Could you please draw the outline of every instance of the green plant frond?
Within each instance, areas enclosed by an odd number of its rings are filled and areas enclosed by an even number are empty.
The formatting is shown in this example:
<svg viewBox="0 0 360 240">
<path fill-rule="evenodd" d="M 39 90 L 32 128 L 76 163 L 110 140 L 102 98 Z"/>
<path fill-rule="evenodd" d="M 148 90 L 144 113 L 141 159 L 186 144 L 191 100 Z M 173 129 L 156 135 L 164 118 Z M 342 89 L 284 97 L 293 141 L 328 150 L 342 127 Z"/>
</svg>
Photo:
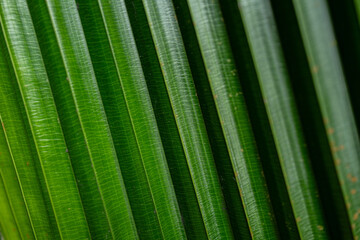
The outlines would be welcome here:
<svg viewBox="0 0 360 240">
<path fill-rule="evenodd" d="M 22 0 L 18 1 L 1 1 L 0 7 L 1 23 L 3 31 L 19 87 L 25 107 L 42 170 L 61 237 L 73 239 L 80 237 L 84 239 L 90 237 L 89 231 L 83 208 L 68 154 L 66 151 L 66 145 L 58 118 L 57 112 L 50 87 L 33 26 L 27 3 Z M 16 19 L 12 16 L 19 16 Z"/>
<path fill-rule="evenodd" d="M 264 101 L 279 157 L 294 214 L 299 231 L 300 236 L 305 239 L 310 238 L 323 239 L 327 239 L 327 235 L 326 228 L 317 191 L 314 176 L 310 164 L 310 159 L 305 144 L 305 140 L 302 133 L 298 114 L 296 108 L 289 77 L 278 34 L 271 6 L 269 1 L 256 1 L 249 3 L 246 1 L 238 0 L 239 8 L 244 24 L 246 34 L 248 38 Z"/>
<path fill-rule="evenodd" d="M 341 63 L 334 32 L 330 17 L 328 6 L 326 1 L 321 0 L 316 3 L 309 1 L 298 1 L 294 0 L 293 3 L 298 21 L 309 65 L 326 132 L 329 146 L 332 154 L 333 160 L 341 186 L 342 191 L 348 210 L 348 216 L 352 226 L 352 230 L 354 238 L 358 238 L 360 234 L 360 220 L 357 216 L 360 210 L 360 183 L 357 179 L 360 173 L 360 140 L 356 125 L 346 84 L 345 77 Z"/>
</svg>

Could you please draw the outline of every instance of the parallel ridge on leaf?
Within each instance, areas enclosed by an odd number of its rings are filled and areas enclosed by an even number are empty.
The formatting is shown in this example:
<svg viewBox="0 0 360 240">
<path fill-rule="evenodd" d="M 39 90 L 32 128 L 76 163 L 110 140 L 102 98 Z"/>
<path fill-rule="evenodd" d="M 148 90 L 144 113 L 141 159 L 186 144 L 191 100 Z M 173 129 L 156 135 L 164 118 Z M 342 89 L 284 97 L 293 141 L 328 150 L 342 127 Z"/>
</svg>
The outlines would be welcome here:
<svg viewBox="0 0 360 240">
<path fill-rule="evenodd" d="M 164 0 L 156 1 L 151 1 L 143 0 L 144 5 L 154 42 L 160 64 L 180 136 L 195 190 L 202 215 L 208 238 L 219 238 L 230 239 L 233 237 L 231 227 L 221 189 L 204 122 L 198 100 L 196 96 L 196 92 L 181 35 L 179 27 L 177 23 L 173 3 Z"/>
<path fill-rule="evenodd" d="M 353 237 L 357 239 L 360 235 L 360 219 L 358 216 L 360 212 L 360 181 L 357 179 L 360 174 L 360 140 L 356 125 L 346 84 L 344 72 L 341 63 L 334 32 L 327 3 L 325 0 L 320 0 L 315 2 L 306 0 L 302 1 L 293 0 L 293 2 L 301 33 L 318 100 L 327 136 L 333 159 L 341 186 L 342 191 L 348 210 L 348 215 L 352 227 Z"/>
<path fill-rule="evenodd" d="M 58 118 L 57 112 L 43 61 L 30 14 L 26 0 L 2 0 L 0 3 L 1 24 L 15 72 L 21 94 L 25 107 L 40 163 L 60 234 L 61 238 L 75 239 L 80 238 L 85 239 L 90 237 L 89 231 L 83 208 L 69 157 L 66 151 L 66 145 Z"/>
<path fill-rule="evenodd" d="M 219 4 L 207 0 L 197 1 L 193 1 L 189 0 L 189 5 L 199 42 L 207 73 L 214 98 L 225 139 L 240 193 L 249 224 L 250 232 L 254 238 L 277 238 L 277 230 L 262 169 L 253 133 L 239 80 L 237 76 L 234 60 L 231 52 L 230 45 L 226 30 L 222 17 Z"/>
<path fill-rule="evenodd" d="M 155 207 L 154 212 L 158 217 L 162 235 L 165 239 L 169 238 L 182 239 L 186 238 L 184 228 L 181 219 L 179 208 L 167 163 L 165 154 L 152 106 L 136 45 L 126 7 L 124 0 L 119 1 L 111 0 L 98 0 L 99 5 L 111 48 L 113 57 L 124 96 L 140 153 Z"/>
<path fill-rule="evenodd" d="M 305 238 L 327 239 L 327 235 L 326 228 L 317 191 L 314 177 L 300 124 L 299 117 L 297 112 L 288 74 L 270 2 L 269 0 L 248 2 L 244 0 L 238 1 L 240 11 L 249 43 L 264 100 L 281 165 L 297 225 L 299 230 L 300 237 Z"/>
</svg>

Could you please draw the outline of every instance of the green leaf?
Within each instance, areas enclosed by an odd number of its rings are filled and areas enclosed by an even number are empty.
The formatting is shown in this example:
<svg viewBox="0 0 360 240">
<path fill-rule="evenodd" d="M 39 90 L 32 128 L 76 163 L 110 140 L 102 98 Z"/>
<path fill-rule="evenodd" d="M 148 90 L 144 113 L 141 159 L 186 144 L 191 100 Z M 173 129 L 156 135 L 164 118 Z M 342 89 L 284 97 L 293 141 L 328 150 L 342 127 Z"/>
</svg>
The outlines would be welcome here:
<svg viewBox="0 0 360 240">
<path fill-rule="evenodd" d="M 170 238 L 181 239 L 185 238 L 185 232 L 181 220 L 180 214 L 165 155 L 152 106 L 149 94 L 147 88 L 138 53 L 136 47 L 125 5 L 125 1 L 116 1 L 109 0 L 105 1 L 99 1 L 99 4 L 107 32 L 114 60 L 117 68 L 117 72 L 121 83 L 132 124 L 140 152 L 142 157 L 143 163 L 161 228 L 162 234 L 165 239 Z"/>
<path fill-rule="evenodd" d="M 360 0 L 354 0 L 355 8 L 355 9 L 357 13 L 359 24 L 360 22 Z"/>
<path fill-rule="evenodd" d="M 345 75 L 353 110 L 357 125 L 357 129 L 360 135 L 360 99 L 358 96 L 358 89 L 360 89 L 360 81 L 358 80 L 360 76 L 360 68 L 358 67 L 360 64 L 360 26 L 353 1 L 346 1 L 328 0 L 329 7 L 331 14 L 332 21 L 336 35 L 337 43 L 341 58 L 341 60 Z M 358 1 L 359 7 L 360 5 L 360 1 Z"/>
<path fill-rule="evenodd" d="M 21 239 L 21 236 L 13 214 L 11 208 L 9 200 L 6 193 L 4 184 L 1 176 L 0 178 L 0 207 L 1 217 L 0 221 L 1 229 L 1 234 L 7 239 Z M 11 161 L 11 158 L 6 160 Z"/>
<path fill-rule="evenodd" d="M 67 74 L 67 78 L 62 81 L 69 81 L 76 108 L 84 136 L 101 197 L 103 201 L 106 215 L 109 222 L 112 238 L 138 238 L 137 233 L 119 166 L 117 157 L 101 99 L 85 38 L 78 13 L 76 3 L 69 1 L 46 1 L 61 54 Z"/>
<path fill-rule="evenodd" d="M 14 219 L 17 225 L 22 239 L 34 239 L 33 231 L 22 194 L 16 174 L 15 170 L 13 166 L 11 154 L 9 151 L 3 128 L 0 128 L 0 154 L 1 152 L 0 161 L 0 174 L 2 179 L 2 183 L 9 201 L 9 203 L 13 213 Z"/>
<path fill-rule="evenodd" d="M 98 82 L 108 119 L 111 131 L 118 156 L 120 156 L 119 161 L 121 168 L 126 170 L 122 172 L 138 231 L 140 238 L 150 238 L 157 239 L 161 238 L 161 231 L 150 191 L 135 137 L 119 80 L 104 26 L 100 10 L 98 6 L 97 2 L 82 1 L 78 1 L 78 7 L 83 24 L 84 29 Z M 138 203 L 141 198 L 141 204 Z"/>
<path fill-rule="evenodd" d="M 241 87 L 238 79 L 234 62 L 222 17 L 219 5 L 205 1 L 189 1 L 189 5 L 202 54 L 221 123 L 230 156 L 237 181 L 238 187 L 241 194 L 251 233 L 254 238 L 277 238 L 277 228 L 273 216 L 272 208 L 268 197 L 268 193 L 264 177 L 248 115 Z"/>
<path fill-rule="evenodd" d="M 8 179 L 13 177 L 10 176 L 14 170 L 21 189 L 23 199 L 27 208 L 29 217 L 31 222 L 35 237 L 40 238 L 45 238 L 50 235 L 55 239 L 59 237 L 57 226 L 48 193 L 46 187 L 44 178 L 34 144 L 25 110 L 9 54 L 8 54 L 4 37 L 1 30 L 0 37 L 0 74 L 4 77 L 0 83 L 0 100 L 2 103 L 0 106 L 0 112 L 2 124 L 5 129 L 6 141 L 12 158 L 12 162 L 4 161 L 2 168 L 6 178 L 5 185 L 8 185 Z M 16 191 L 16 187 L 12 190 Z"/>
<path fill-rule="evenodd" d="M 28 2 L 34 25 L 39 43 L 52 90 L 62 128 L 67 146 L 67 151 L 70 157 L 74 171 L 90 231 L 93 238 L 105 239 L 111 236 L 110 228 L 96 180 L 94 171 L 91 165 L 90 157 L 79 120 L 68 80 L 66 81 L 67 76 L 55 34 L 51 24 L 51 20 L 46 5 L 42 0 L 29 0 Z"/>
<path fill-rule="evenodd" d="M 313 174 L 310 165 L 310 161 L 303 136 L 297 111 L 296 112 L 294 97 L 291 88 L 288 74 L 279 39 L 271 6 L 269 1 L 256 1 L 250 2 L 239 0 L 239 8 L 242 17 L 260 84 L 265 104 L 273 134 L 286 184 L 301 238 L 308 239 L 312 238 L 321 239 L 327 239 L 327 232 L 326 232 L 319 199 Z"/>
<path fill-rule="evenodd" d="M 210 239 L 220 237 L 229 239 L 233 237 L 223 198 L 220 185 L 206 132 L 204 121 L 203 121 L 200 108 L 186 55 L 184 46 L 181 40 L 181 33 L 176 21 L 175 12 L 170 1 L 149 1 L 143 0 L 145 9 L 162 71 L 172 107 L 192 178 L 207 233 Z"/>
<path fill-rule="evenodd" d="M 360 141 L 346 86 L 344 73 L 341 64 L 334 34 L 326 2 L 322 0 L 316 2 L 310 1 L 294 1 L 293 2 L 300 29 L 304 43 L 306 53 L 311 71 L 316 92 L 327 134 L 328 142 L 332 152 L 333 159 L 339 178 L 343 194 L 348 210 L 348 216 L 352 225 L 352 230 L 354 238 L 360 237 L 360 218 L 358 217 L 360 212 L 360 182 L 358 179 L 360 172 Z"/>
<path fill-rule="evenodd" d="M 286 239 L 298 239 L 300 238 L 293 213 L 283 174 L 281 168 L 279 159 L 268 117 L 263 100 L 259 83 L 249 46 L 244 27 L 236 1 L 230 0 L 225 0 L 220 2 L 232 49 L 246 103 L 254 133 L 267 184 L 274 213 L 279 231 L 280 237 Z"/>
<path fill-rule="evenodd" d="M 188 238 L 193 239 L 202 239 L 206 238 L 206 232 L 197 200 L 190 173 L 187 164 L 185 155 L 177 128 L 171 105 L 163 78 L 159 62 L 157 56 L 156 51 L 146 17 L 145 11 L 141 0 L 128 0 L 126 3 L 128 8 L 129 16 L 145 77 L 155 114 L 159 129 L 169 168 L 177 197 L 182 219 L 186 232 Z"/>
<path fill-rule="evenodd" d="M 206 127 L 210 142 L 222 189 L 228 211 L 233 233 L 236 238 L 247 239 L 251 238 L 247 221 L 235 178 L 234 173 L 224 137 L 221 127 L 215 104 L 203 61 L 195 32 L 186 0 L 176 0 L 174 4 L 179 25 L 184 43 L 195 85 Z"/>
<path fill-rule="evenodd" d="M 290 1 L 285 4 L 280 0 L 274 0 L 273 3 L 274 12 L 277 22 L 283 48 L 293 87 L 307 145 L 309 150 L 310 158 L 315 160 L 311 161 L 317 184 L 319 193 L 329 234 L 333 239 L 352 239 L 352 234 L 343 197 L 341 193 L 340 185 L 338 180 L 332 158 L 330 149 L 327 142 L 326 134 L 314 88 L 310 71 L 295 14 L 294 9 Z"/>
<path fill-rule="evenodd" d="M 39 158 L 60 233 L 62 238 L 73 239 L 81 238 L 85 239 L 90 237 L 88 228 L 69 157 L 66 151 L 66 147 L 47 76 L 36 37 L 35 32 L 27 5 L 24 0 L 14 1 L 2 0 L 0 6 L 1 23 L 4 33 L 8 48 L 24 103 Z"/>
<path fill-rule="evenodd" d="M 109 43 L 108 38 L 98 3 L 95 1 L 80 0 L 78 3 L 78 8 L 92 61 L 100 91 L 117 154 L 118 158 L 133 214 L 137 229 L 140 238 L 147 239 L 161 239 L 162 236 L 160 227 L 152 197 L 136 139 L 120 83 Z"/>
</svg>

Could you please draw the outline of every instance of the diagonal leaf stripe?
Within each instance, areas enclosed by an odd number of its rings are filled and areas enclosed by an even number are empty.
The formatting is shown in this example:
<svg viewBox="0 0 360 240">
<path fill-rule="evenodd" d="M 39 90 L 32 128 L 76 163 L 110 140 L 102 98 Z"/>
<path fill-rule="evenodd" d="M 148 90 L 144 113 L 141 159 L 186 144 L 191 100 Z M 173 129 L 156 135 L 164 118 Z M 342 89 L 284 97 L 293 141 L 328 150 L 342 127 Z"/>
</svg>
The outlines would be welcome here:
<svg viewBox="0 0 360 240">
<path fill-rule="evenodd" d="M 348 216 L 352 225 L 353 238 L 359 238 L 360 234 L 360 219 L 357 217 L 360 212 L 360 183 L 357 179 L 360 173 L 360 140 L 345 81 L 343 69 L 341 65 L 339 53 L 336 44 L 335 34 L 331 22 L 327 2 L 322 0 L 319 0 L 315 8 L 313 1 L 298 1 L 294 0 L 293 3 L 301 32 L 307 57 L 313 80 L 323 120 L 326 130 L 328 141 L 340 182 L 343 194 L 348 210 Z M 319 35 L 319 29 L 323 30 Z M 317 24 L 310 24 L 315 21 Z"/>
<path fill-rule="evenodd" d="M 146 240 L 169 239 L 353 239 L 360 238 L 360 151 L 358 99 L 360 47 L 360 1 L 313 0 L 18 0 L 0 0 L 0 240 L 25 240 L 142 239 Z"/>
<path fill-rule="evenodd" d="M 46 1 L 55 33 L 57 39 L 71 89 L 81 126 L 94 171 L 101 197 L 104 203 L 105 213 L 108 219 L 111 233 L 113 238 L 137 238 L 137 233 L 119 166 L 115 149 L 110 132 L 97 83 L 82 28 L 75 1 Z M 77 21 L 71 21 L 74 17 Z"/>
<path fill-rule="evenodd" d="M 239 0 L 239 7 L 252 54 L 266 108 L 278 153 L 287 188 L 299 231 L 300 237 L 305 238 L 327 239 L 327 235 L 314 178 L 311 168 L 309 156 L 304 143 L 305 142 L 301 130 L 299 118 L 295 107 L 295 103 L 291 88 L 288 74 L 282 51 L 280 47 L 280 43 L 271 6 L 269 1 L 254 1 L 251 3 L 241 0 Z"/>
<path fill-rule="evenodd" d="M 201 112 L 185 51 L 184 45 L 181 41 L 181 33 L 176 21 L 174 7 L 170 2 L 161 0 L 159 1 L 150 1 L 144 0 L 143 2 L 154 41 L 155 46 L 173 110 L 192 178 L 207 233 L 209 238 L 232 238 L 232 232 L 230 227 L 225 204 L 221 191 L 220 185 L 206 132 L 204 121 L 201 117 Z"/>
<path fill-rule="evenodd" d="M 69 157 L 66 151 L 66 147 L 48 80 L 28 8 L 26 1 L 11 1 L 3 0 L 0 5 L 1 23 L 14 68 L 18 83 L 24 103 L 39 158 L 52 205 L 54 211 L 60 234 L 64 238 L 90 238 L 89 231 L 74 176 Z M 16 20 L 11 16 L 19 16 Z M 63 186 L 67 186 L 65 192 Z M 27 61 L 29 57 L 32 61 Z"/>
<path fill-rule="evenodd" d="M 276 238 L 277 234 L 277 230 L 264 177 L 247 111 L 241 87 L 237 76 L 236 69 L 233 57 L 230 51 L 230 46 L 229 41 L 226 36 L 226 30 L 222 20 L 219 4 L 213 3 L 209 1 L 194 1 L 188 0 L 198 39 L 216 106 L 230 157 L 248 221 L 251 235 L 255 238 Z"/>
</svg>

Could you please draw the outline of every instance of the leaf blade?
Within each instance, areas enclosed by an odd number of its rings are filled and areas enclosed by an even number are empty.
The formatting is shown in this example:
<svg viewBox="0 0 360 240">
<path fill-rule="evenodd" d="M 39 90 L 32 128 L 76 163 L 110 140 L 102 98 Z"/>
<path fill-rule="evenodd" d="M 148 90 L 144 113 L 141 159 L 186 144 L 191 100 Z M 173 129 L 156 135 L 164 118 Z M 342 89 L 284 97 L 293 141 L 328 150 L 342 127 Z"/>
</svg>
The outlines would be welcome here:
<svg viewBox="0 0 360 240">
<path fill-rule="evenodd" d="M 250 47 L 253 57 L 263 96 L 279 157 L 287 188 L 301 238 L 312 238 L 327 239 L 327 235 L 319 201 L 314 177 L 311 170 L 309 158 L 302 133 L 299 119 L 294 100 L 286 67 L 271 7 L 270 1 L 255 1 L 251 3 L 245 1 L 239 0 L 239 8 L 244 24 Z"/>
<path fill-rule="evenodd" d="M 28 8 L 25 1 L 11 1 L 3 0 L 0 5 L 1 22 L 7 44 L 13 64 L 19 86 L 25 106 L 37 151 L 50 197 L 61 236 L 64 237 L 76 238 L 80 236 L 84 238 L 89 238 L 89 232 L 88 228 L 69 159 L 66 152 L 66 147 L 57 115 L 45 69 L 42 60 Z M 66 197 L 63 196 L 63 186 L 67 186 L 67 192 Z M 16 20 L 12 16 L 17 16 Z M 54 163 L 53 159 L 57 159 Z"/>
<path fill-rule="evenodd" d="M 358 201 L 360 194 L 360 182 L 352 178 L 360 175 L 360 141 L 345 81 L 345 78 L 337 47 L 334 43 L 336 41 L 326 1 L 319 1 L 315 8 L 312 1 L 293 1 L 295 11 L 303 38 L 305 50 L 311 71 L 313 80 L 324 123 L 329 144 L 345 201 L 348 207 L 348 216 L 352 225 L 352 230 L 354 238 L 360 236 L 360 220 L 356 217 L 360 208 L 360 202 Z M 313 22 L 317 24 L 309 24 Z"/>
<path fill-rule="evenodd" d="M 141 65 L 127 13 L 126 6 L 124 1 L 116 1 L 108 0 L 106 1 L 98 1 L 103 16 L 103 20 L 109 37 L 109 41 L 123 91 L 134 131 L 151 191 L 162 232 L 164 238 L 173 238 L 182 239 L 186 238 L 184 228 L 182 224 L 176 196 L 172 184 L 165 154 L 156 122 Z"/>
<path fill-rule="evenodd" d="M 87 46 L 85 37 L 82 28 L 75 1 L 45 1 L 49 12 L 64 64 L 80 122 L 81 127 L 94 171 L 100 194 L 104 204 L 105 213 L 109 222 L 111 233 L 114 238 L 138 238 L 135 225 L 126 192 L 112 139 L 95 76 Z"/>
<path fill-rule="evenodd" d="M 144 0 L 143 2 L 152 34 L 166 85 L 185 153 L 200 207 L 202 213 L 205 226 L 209 238 L 223 237 L 226 238 L 233 238 L 229 220 L 225 210 L 226 208 L 216 170 L 200 109 L 186 56 L 184 47 L 181 41 L 181 34 L 175 19 L 175 14 L 172 3 L 165 1 L 150 1 Z"/>
</svg>

